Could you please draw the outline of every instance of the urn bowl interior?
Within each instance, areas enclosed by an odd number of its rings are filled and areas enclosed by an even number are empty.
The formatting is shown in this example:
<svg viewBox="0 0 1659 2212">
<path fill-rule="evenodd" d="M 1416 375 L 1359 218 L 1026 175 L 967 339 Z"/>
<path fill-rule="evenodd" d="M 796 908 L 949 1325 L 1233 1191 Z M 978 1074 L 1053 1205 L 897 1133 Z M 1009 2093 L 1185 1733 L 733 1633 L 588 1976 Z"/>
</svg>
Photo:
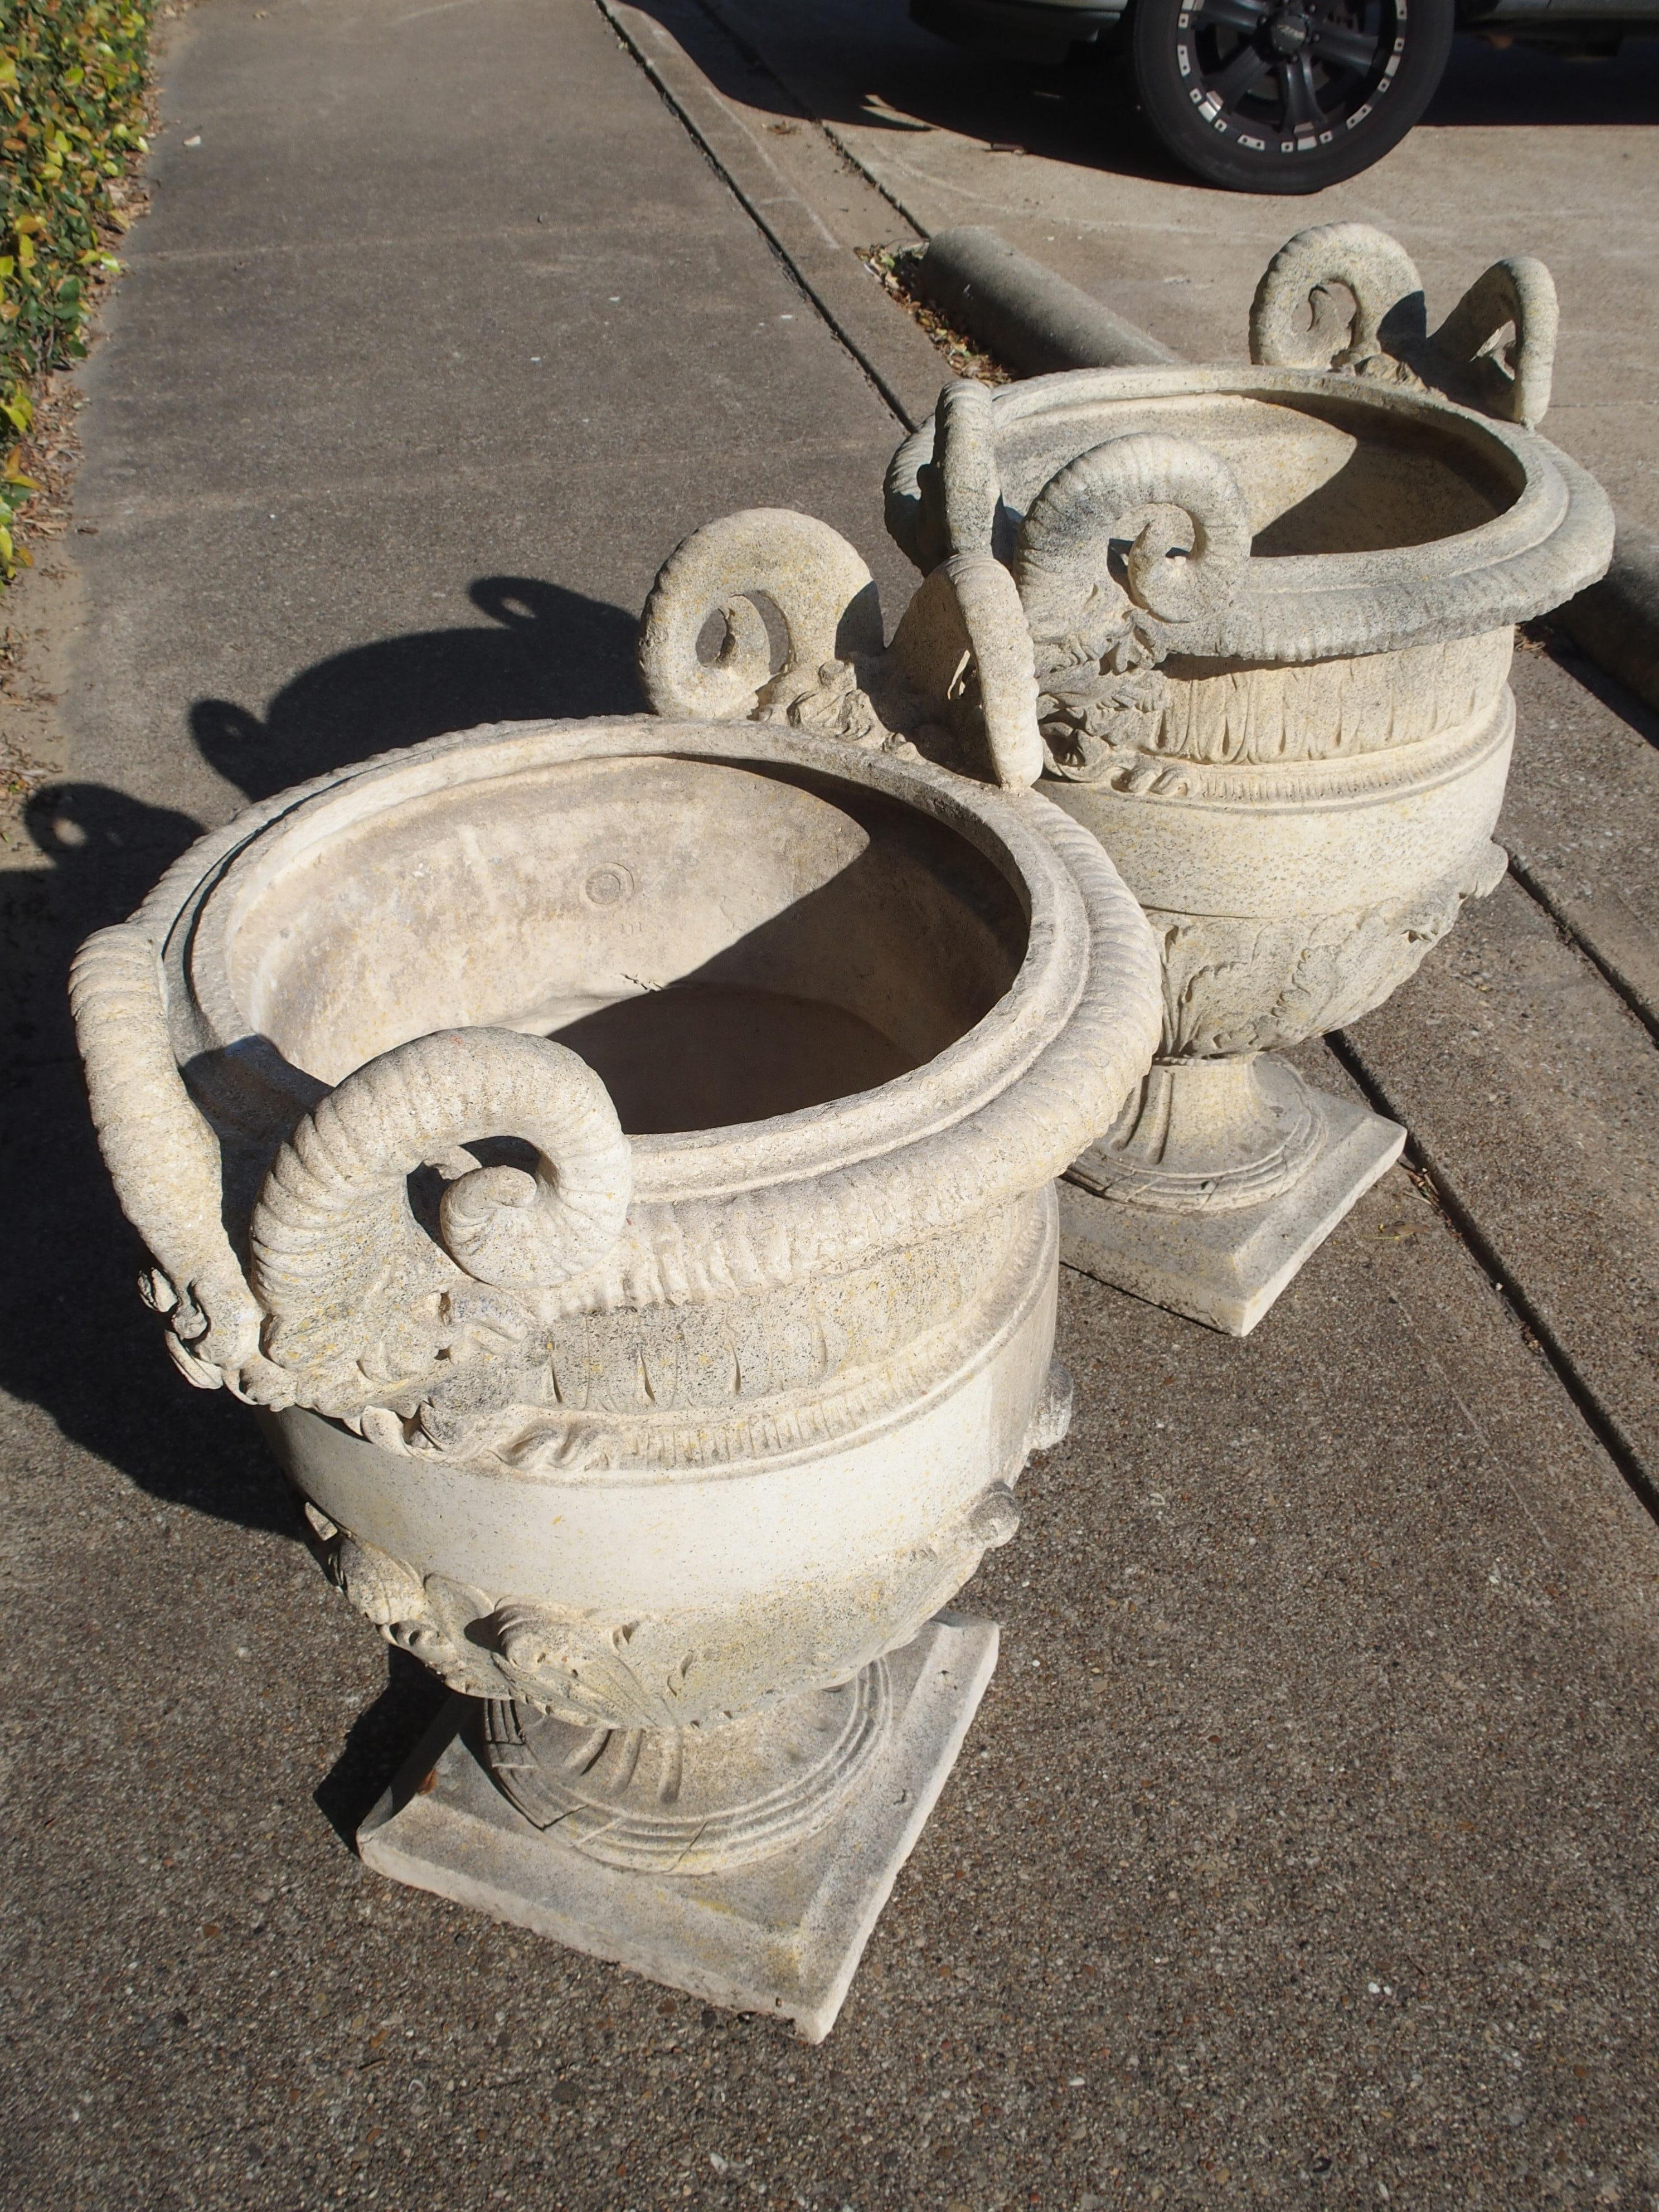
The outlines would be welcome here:
<svg viewBox="0 0 1659 2212">
<path fill-rule="evenodd" d="M 1010 988 L 1027 950 L 1026 908 L 1017 886 L 957 829 L 882 793 L 799 767 L 661 755 L 574 759 L 392 799 L 313 836 L 278 836 L 221 917 L 223 963 L 240 1020 L 306 1073 L 331 1085 L 392 1046 L 442 1028 L 492 1024 L 560 1038 L 597 1069 L 631 1135 L 719 1128 L 810 1108 L 882 1085 L 936 1057 L 982 1021 Z"/>
<path fill-rule="evenodd" d="M 1480 528 L 1510 508 L 1525 488 L 1525 470 L 1515 453 L 1480 422 L 1444 406 L 1412 405 L 1407 396 L 1334 393 L 1328 388 L 1175 390 L 1060 402 L 997 425 L 1006 507 L 1020 516 L 1060 466 L 1109 438 L 1157 431 L 1193 440 L 1224 459 L 1237 478 L 1249 506 L 1254 558 L 1356 554 L 1421 545 Z"/>
</svg>

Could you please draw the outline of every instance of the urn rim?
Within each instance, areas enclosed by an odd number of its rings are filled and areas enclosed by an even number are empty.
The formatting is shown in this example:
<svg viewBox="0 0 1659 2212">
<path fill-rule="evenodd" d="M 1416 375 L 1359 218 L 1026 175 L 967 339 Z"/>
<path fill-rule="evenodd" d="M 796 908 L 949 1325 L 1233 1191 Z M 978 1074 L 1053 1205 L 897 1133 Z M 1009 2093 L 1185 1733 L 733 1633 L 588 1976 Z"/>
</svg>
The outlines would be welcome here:
<svg viewBox="0 0 1659 2212">
<path fill-rule="evenodd" d="M 991 419 L 996 430 L 1134 401 L 1216 397 L 1293 404 L 1300 399 L 1389 423 L 1429 427 L 1515 482 L 1514 497 L 1487 521 L 1419 543 L 1365 550 L 1251 556 L 1233 602 L 1171 648 L 1194 657 L 1220 661 L 1294 663 L 1382 652 L 1510 625 L 1545 613 L 1604 574 L 1612 553 L 1613 516 L 1607 495 L 1587 471 L 1534 430 L 1492 418 L 1427 390 L 1373 383 L 1338 372 L 1241 365 L 1073 369 L 1019 380 L 991 394 Z M 902 550 L 920 563 L 921 470 L 933 459 L 935 416 L 931 415 L 896 449 L 887 473 L 887 526 Z"/>
<path fill-rule="evenodd" d="M 1085 898 L 1077 854 L 1056 849 L 1062 811 L 1033 793 L 1010 794 L 916 760 L 864 750 L 806 732 L 739 723 L 672 723 L 646 715 L 482 725 L 345 767 L 256 805 L 184 855 L 135 917 L 163 947 L 179 1065 L 258 1044 L 258 1031 L 235 1001 L 224 956 L 241 912 L 288 858 L 325 843 L 330 834 L 424 794 L 580 760 L 653 757 L 740 767 L 798 769 L 875 791 L 923 811 L 966 841 L 1004 875 L 1025 912 L 1027 941 L 1009 988 L 983 1017 L 937 1054 L 885 1083 L 786 1114 L 710 1128 L 632 1137 L 636 1199 L 653 1202 L 705 1200 L 819 1177 L 910 1146 L 970 1120 L 1019 1083 L 1063 1035 L 1088 1031 L 1105 1089 L 1126 1091 L 1139 1069 L 1141 997 L 1132 955 L 1103 981 L 1097 969 L 1102 928 L 1128 953 L 1140 917 L 1109 862 Z M 1095 1106 L 1077 1100 L 1078 1142 Z M 1102 916 L 1115 892 L 1124 910 Z M 311 1103 L 295 1089 L 294 1109 Z"/>
</svg>

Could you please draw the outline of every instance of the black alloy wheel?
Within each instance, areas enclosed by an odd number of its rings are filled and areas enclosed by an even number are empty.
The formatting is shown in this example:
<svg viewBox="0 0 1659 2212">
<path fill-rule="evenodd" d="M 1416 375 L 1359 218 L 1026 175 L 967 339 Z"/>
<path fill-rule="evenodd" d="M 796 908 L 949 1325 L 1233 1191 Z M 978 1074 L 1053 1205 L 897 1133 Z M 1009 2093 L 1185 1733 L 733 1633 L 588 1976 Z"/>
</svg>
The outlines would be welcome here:
<svg viewBox="0 0 1659 2212">
<path fill-rule="evenodd" d="M 1207 180 L 1237 189 L 1279 193 L 1310 192 L 1355 174 L 1390 150 L 1422 115 L 1443 72 L 1455 24 L 1455 0 L 1136 0 L 1129 43 L 1136 87 L 1147 120 L 1169 152 Z"/>
</svg>

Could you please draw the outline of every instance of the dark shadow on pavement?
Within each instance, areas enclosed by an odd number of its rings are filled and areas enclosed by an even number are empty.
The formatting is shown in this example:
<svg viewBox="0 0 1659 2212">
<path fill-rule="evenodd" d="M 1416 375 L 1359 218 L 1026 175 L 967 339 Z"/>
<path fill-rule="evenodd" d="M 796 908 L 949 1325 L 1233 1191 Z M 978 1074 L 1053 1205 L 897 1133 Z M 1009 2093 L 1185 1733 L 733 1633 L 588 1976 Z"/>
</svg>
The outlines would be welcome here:
<svg viewBox="0 0 1659 2212">
<path fill-rule="evenodd" d="M 9 1263 L 0 1301 L 0 1388 L 42 1409 L 65 1438 L 115 1468 L 148 1494 L 258 1528 L 298 1534 L 297 1510 L 246 1409 L 225 1395 L 190 1389 L 166 1355 L 161 1327 L 136 1296 L 143 1249 L 120 1214 L 90 1126 L 66 999 L 67 970 L 76 947 L 92 930 L 126 917 L 204 826 L 185 812 L 145 805 L 102 785 L 63 781 L 34 794 L 25 826 L 51 867 L 0 873 L 0 1006 L 9 1044 L 0 1072 L 0 1198 L 8 1227 Z M 206 757 L 252 799 L 393 747 L 488 721 L 637 710 L 634 614 L 532 578 L 490 577 L 474 582 L 470 595 L 491 623 L 388 639 L 337 655 L 295 676 L 260 715 L 228 702 L 200 702 L 191 720 Z"/>
<path fill-rule="evenodd" d="M 1601 669 L 1565 630 L 1547 621 L 1530 626 L 1530 635 L 1579 684 L 1650 744 L 1659 750 L 1659 710 L 1650 708 L 1617 678 Z"/>
<path fill-rule="evenodd" d="M 65 979 L 75 949 L 91 930 L 123 918 L 201 830 L 193 817 L 144 805 L 100 785 L 64 782 L 35 793 L 25 824 L 52 870 L 8 872 L 0 880 L 9 1045 L 0 1083 L 0 1201 L 8 1225 L 8 1265 L 0 1300 L 0 1389 L 40 1408 L 70 1443 L 103 1459 L 148 1494 L 257 1528 L 295 1533 L 295 1509 L 246 1411 L 222 1393 L 201 1394 L 185 1384 L 166 1354 L 156 1319 L 142 1306 L 134 1286 L 145 1255 L 118 1209 L 90 1126 L 69 1015 Z"/>
<path fill-rule="evenodd" d="M 1456 39 L 1445 75 L 1423 122 L 1429 126 L 1528 127 L 1652 125 L 1659 118 L 1659 39 L 1628 40 L 1616 57 L 1575 59 L 1553 52 L 1517 46 L 1498 52 L 1474 36 Z"/>
<path fill-rule="evenodd" d="M 313 1794 L 313 1801 L 347 1846 L 356 1849 L 356 1830 L 437 1717 L 452 1693 L 425 1667 L 399 1648 L 388 1647 L 386 1686 L 352 1723 L 338 1758 Z"/>
<path fill-rule="evenodd" d="M 928 130 L 938 127 L 985 143 L 988 166 L 1030 154 L 1115 174 L 1194 185 L 1195 179 L 1165 155 L 1137 113 L 1126 58 L 1109 49 L 1077 47 L 1066 62 L 1045 65 L 963 49 L 910 22 L 902 0 L 782 0 L 769 8 L 763 30 L 721 0 L 635 0 L 684 46 L 713 82 L 733 98 L 788 118 L 806 112 L 830 125 L 853 125 L 925 143 Z M 1424 120 L 1427 126 L 1539 127 L 1557 125 L 1650 125 L 1659 114 L 1659 39 L 1627 40 L 1619 56 L 1580 60 L 1516 45 L 1500 52 L 1475 36 L 1458 37 L 1443 81 Z M 710 17 L 728 36 L 709 33 Z"/>
<path fill-rule="evenodd" d="M 636 0 L 687 49 L 716 88 L 735 100 L 778 114 L 780 130 L 805 113 L 832 125 L 851 125 L 915 140 L 919 152 L 934 127 L 986 142 L 988 163 L 1015 162 L 1022 153 L 1171 182 L 1183 176 L 1146 129 L 1136 112 L 1126 72 L 1115 57 L 1079 47 L 1065 64 L 1047 64 L 972 52 L 936 37 L 908 21 L 901 0 L 831 0 L 823 7 L 788 4 L 771 18 L 751 59 L 746 26 L 714 0 L 704 9 L 696 0 Z M 892 180 L 902 200 L 902 178 Z"/>
<path fill-rule="evenodd" d="M 642 711 L 633 663 L 637 615 L 538 579 L 495 576 L 474 580 L 468 595 L 495 627 L 459 627 L 386 639 L 341 653 L 300 672 L 271 700 L 263 717 L 233 702 L 204 699 L 190 710 L 192 735 L 210 764 L 254 800 L 343 766 L 443 733 L 494 721 Z"/>
</svg>

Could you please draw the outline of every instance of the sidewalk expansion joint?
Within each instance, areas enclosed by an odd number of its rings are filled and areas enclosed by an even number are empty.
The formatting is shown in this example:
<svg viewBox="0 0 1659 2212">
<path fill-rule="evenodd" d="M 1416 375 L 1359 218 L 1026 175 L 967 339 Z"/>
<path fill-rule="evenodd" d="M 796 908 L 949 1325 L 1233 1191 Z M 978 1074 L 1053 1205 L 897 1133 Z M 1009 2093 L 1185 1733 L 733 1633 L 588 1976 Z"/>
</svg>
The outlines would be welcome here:
<svg viewBox="0 0 1659 2212">
<path fill-rule="evenodd" d="M 787 184 L 775 198 L 763 200 L 742 185 L 662 67 L 633 33 L 616 0 L 593 0 L 613 32 L 778 258 L 801 295 L 873 386 L 883 403 L 907 431 L 916 428 L 915 422 L 886 374 L 850 332 L 768 216 L 767 209 L 799 209 L 816 228 L 823 228 L 814 209 Z M 737 129 L 744 127 L 691 58 L 678 49 L 689 76 L 697 78 L 708 102 Z M 778 80 L 740 46 L 720 21 L 699 5 L 696 9 L 718 35 L 776 84 Z M 818 131 L 841 160 L 850 160 L 839 141 L 814 118 L 800 110 L 797 119 L 806 128 Z M 867 276 L 853 252 L 836 245 L 833 252 L 844 255 L 863 279 Z M 861 178 L 879 191 L 860 164 L 853 163 Z M 793 94 L 781 85 L 780 88 L 799 110 Z M 890 193 L 880 196 L 892 204 Z"/>
<path fill-rule="evenodd" d="M 1574 948 L 1598 974 L 1641 1024 L 1656 1044 L 1659 1044 L 1659 1013 L 1644 999 L 1639 991 L 1594 945 L 1583 936 L 1558 902 L 1511 846 L 1509 849 L 1509 871 L 1522 889 Z"/>
<path fill-rule="evenodd" d="M 926 242 L 932 233 L 895 189 L 877 175 L 830 122 L 812 112 L 811 107 L 709 0 L 689 0 L 757 73 L 765 77 L 793 103 L 801 118 L 817 131 L 851 168 L 916 232 L 919 239 Z"/>
<path fill-rule="evenodd" d="M 1346 1031 L 1331 1031 L 1324 1042 L 1374 1109 L 1408 1127 L 1403 1163 L 1428 1186 L 1435 1202 L 1455 1230 L 1498 1297 L 1540 1348 L 1559 1383 L 1644 1510 L 1659 1522 L 1659 1480 L 1622 1422 L 1582 1371 L 1559 1335 L 1510 1268 L 1445 1170 L 1410 1129 L 1407 1115 L 1373 1073 Z"/>
</svg>

